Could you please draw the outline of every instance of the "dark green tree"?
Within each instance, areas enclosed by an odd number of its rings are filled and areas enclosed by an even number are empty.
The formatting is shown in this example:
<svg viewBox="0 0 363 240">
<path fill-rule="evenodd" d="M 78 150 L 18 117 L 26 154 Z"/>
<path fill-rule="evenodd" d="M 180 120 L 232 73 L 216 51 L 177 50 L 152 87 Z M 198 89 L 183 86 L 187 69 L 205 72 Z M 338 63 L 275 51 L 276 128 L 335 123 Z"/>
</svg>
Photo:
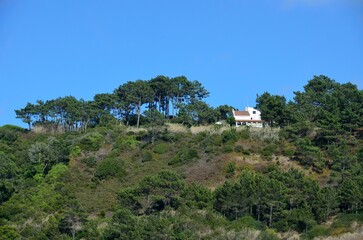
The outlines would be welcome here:
<svg viewBox="0 0 363 240">
<path fill-rule="evenodd" d="M 119 99 L 119 101 L 121 104 L 121 108 L 125 107 L 125 109 L 132 110 L 132 109 L 136 109 L 137 113 L 137 127 L 141 126 L 140 125 L 140 121 L 141 109 L 142 105 L 146 103 L 151 102 L 153 97 L 153 93 L 152 89 L 148 83 L 148 82 L 142 80 L 138 80 L 134 82 L 126 82 L 128 83 L 122 85 L 115 90 L 115 93 Z"/>
<path fill-rule="evenodd" d="M 284 96 L 272 95 L 267 92 L 266 92 L 261 95 L 262 96 L 257 95 L 256 103 L 256 108 L 260 110 L 261 112 L 261 118 L 269 123 L 270 126 L 278 126 L 282 127 L 286 125 L 287 124 L 286 119 L 286 115 L 287 109 L 286 100 Z"/>
</svg>

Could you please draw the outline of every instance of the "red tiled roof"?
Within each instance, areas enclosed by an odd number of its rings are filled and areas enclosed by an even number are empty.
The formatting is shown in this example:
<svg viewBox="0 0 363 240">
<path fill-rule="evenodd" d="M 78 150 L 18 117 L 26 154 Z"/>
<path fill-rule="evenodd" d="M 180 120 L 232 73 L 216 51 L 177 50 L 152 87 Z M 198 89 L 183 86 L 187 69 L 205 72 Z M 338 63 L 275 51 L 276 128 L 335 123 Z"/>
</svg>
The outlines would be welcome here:
<svg viewBox="0 0 363 240">
<path fill-rule="evenodd" d="M 250 116 L 249 112 L 247 111 L 234 111 L 234 115 L 237 116 Z"/>
</svg>

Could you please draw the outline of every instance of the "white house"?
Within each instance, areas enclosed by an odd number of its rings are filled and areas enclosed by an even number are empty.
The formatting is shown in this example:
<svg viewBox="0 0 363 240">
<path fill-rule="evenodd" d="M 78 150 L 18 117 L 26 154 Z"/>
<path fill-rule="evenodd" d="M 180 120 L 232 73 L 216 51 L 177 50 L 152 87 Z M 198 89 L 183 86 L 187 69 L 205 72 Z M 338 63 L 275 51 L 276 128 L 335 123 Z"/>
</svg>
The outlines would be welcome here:
<svg viewBox="0 0 363 240">
<path fill-rule="evenodd" d="M 261 120 L 261 112 L 258 110 L 251 107 L 246 107 L 244 111 L 240 111 L 232 110 L 233 115 L 234 119 L 235 117 L 236 127 L 243 125 L 255 127 L 263 127 L 263 120 Z"/>
</svg>

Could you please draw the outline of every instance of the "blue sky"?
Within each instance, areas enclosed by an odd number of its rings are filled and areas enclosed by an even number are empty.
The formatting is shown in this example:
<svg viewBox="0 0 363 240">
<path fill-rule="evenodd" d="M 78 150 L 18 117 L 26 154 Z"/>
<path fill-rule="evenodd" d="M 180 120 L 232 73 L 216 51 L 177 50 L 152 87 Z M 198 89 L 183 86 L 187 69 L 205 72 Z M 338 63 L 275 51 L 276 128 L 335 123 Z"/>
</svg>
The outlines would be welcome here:
<svg viewBox="0 0 363 240">
<path fill-rule="evenodd" d="M 200 81 L 210 92 L 210 97 L 205 100 L 212 106 L 228 104 L 241 109 L 247 105 L 254 106 L 256 95 L 266 91 L 292 98 L 294 91 L 300 90 L 315 75 L 324 74 L 339 82 L 352 82 L 362 89 L 363 85 L 363 0 L 262 0 L 258 1 L 240 0 L 158 0 L 78 1 L 64 0 L 60 1 L 22 0 L 0 0 L 0 125 L 8 124 L 25 125 L 15 117 L 14 109 L 23 108 L 27 102 L 33 103 L 38 99 L 47 100 L 70 95 L 90 101 L 96 93 L 109 93 L 127 81 L 140 79 L 147 80 L 159 75 L 174 76 L 185 75 L 188 79 Z"/>
</svg>

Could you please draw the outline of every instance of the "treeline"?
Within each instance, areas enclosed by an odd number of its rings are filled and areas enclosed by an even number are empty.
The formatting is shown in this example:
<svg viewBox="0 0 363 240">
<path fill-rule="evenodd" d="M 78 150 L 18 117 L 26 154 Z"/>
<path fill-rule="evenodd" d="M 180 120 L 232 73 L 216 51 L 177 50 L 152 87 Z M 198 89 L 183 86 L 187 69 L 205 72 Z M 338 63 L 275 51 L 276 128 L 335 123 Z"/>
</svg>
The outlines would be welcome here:
<svg viewBox="0 0 363 240">
<path fill-rule="evenodd" d="M 330 132 L 338 132 L 346 131 L 351 132 L 363 126 L 363 90 L 359 90 L 356 85 L 349 83 L 341 84 L 323 75 L 316 76 L 305 85 L 303 92 L 298 91 L 294 93 L 294 97 L 292 101 L 287 102 L 285 96 L 273 95 L 267 92 L 257 96 L 257 108 L 261 110 L 263 119 L 269 122 L 270 126 L 276 126 L 283 127 L 300 125 L 299 131 L 299 135 L 306 134 L 303 129 L 320 128 Z"/>
<path fill-rule="evenodd" d="M 33 126 L 37 125 L 50 128 L 57 130 L 61 127 L 65 131 L 82 130 L 86 130 L 87 126 L 106 125 L 115 121 L 121 121 L 126 125 L 135 125 L 139 127 L 142 116 L 147 121 L 163 122 L 164 119 L 175 118 L 173 122 L 178 122 L 190 125 L 195 124 L 206 124 L 227 118 L 227 114 L 231 112 L 231 107 L 227 106 L 222 106 L 216 109 L 212 108 L 206 103 L 201 100 L 208 97 L 209 93 L 199 81 L 190 81 L 186 77 L 182 76 L 171 78 L 164 76 L 158 76 L 149 80 L 144 80 L 130 81 L 121 85 L 111 93 L 106 93 L 96 94 L 92 101 L 78 100 L 72 96 L 68 96 L 46 101 L 39 100 L 35 103 L 28 103 L 23 109 L 15 110 L 17 118 L 28 124 L 29 130 Z"/>
</svg>

